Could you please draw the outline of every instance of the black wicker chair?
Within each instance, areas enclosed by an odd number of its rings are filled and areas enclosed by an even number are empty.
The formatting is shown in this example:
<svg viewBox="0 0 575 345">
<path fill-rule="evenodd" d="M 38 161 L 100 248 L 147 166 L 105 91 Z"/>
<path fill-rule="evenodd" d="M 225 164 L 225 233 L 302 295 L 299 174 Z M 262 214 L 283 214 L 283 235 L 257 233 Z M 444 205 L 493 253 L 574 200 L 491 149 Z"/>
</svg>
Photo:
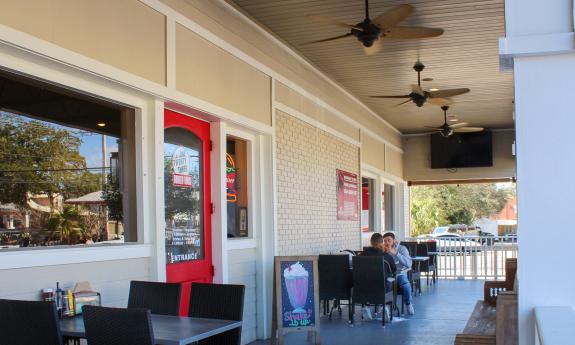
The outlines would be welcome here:
<svg viewBox="0 0 575 345">
<path fill-rule="evenodd" d="M 430 275 L 432 275 L 432 283 L 435 283 L 436 278 L 435 274 L 436 270 L 433 258 L 428 254 L 429 248 L 427 242 L 417 243 L 417 256 L 424 256 L 429 257 L 429 261 L 423 261 L 419 263 L 418 268 L 419 272 L 426 274 L 426 286 L 429 286 L 430 282 Z"/>
<path fill-rule="evenodd" d="M 189 310 L 189 317 L 194 317 L 218 319 L 238 321 L 243 321 L 243 313 L 245 290 L 245 285 L 219 284 L 192 283 Z M 198 345 L 241 345 L 241 327 L 211 337 L 198 342 Z"/>
<path fill-rule="evenodd" d="M 417 296 L 418 291 L 421 295 L 421 273 L 418 269 L 418 265 L 412 262 L 412 269 L 409 274 L 410 282 L 411 283 L 413 296 Z M 413 257 L 418 256 L 418 246 L 417 242 L 401 242 L 400 244 L 407 248 L 410 256 Z"/>
<path fill-rule="evenodd" d="M 178 316 L 180 308 L 181 284 L 177 283 L 170 283 L 143 281 L 131 281 L 130 286 L 128 305 L 128 308 L 142 308 L 149 309 L 152 314 L 169 315 Z"/>
<path fill-rule="evenodd" d="M 319 296 L 320 300 L 324 301 L 324 315 L 329 309 L 329 319 L 331 319 L 333 311 L 337 308 L 340 314 L 342 313 L 341 306 L 341 301 L 349 301 L 348 317 L 350 322 L 352 317 L 351 298 L 352 276 L 349 264 L 349 255 L 346 254 L 342 255 L 319 255 L 318 260 L 319 282 Z M 329 307 L 329 301 L 334 301 L 333 305 L 330 310 Z"/>
<path fill-rule="evenodd" d="M 149 309 L 133 309 L 113 308 L 87 305 L 82 307 L 84 325 L 86 333 L 86 337 L 88 345 L 154 345 L 154 339 L 151 321 L 151 315 Z"/>
<path fill-rule="evenodd" d="M 391 284 L 387 279 L 386 269 L 383 256 L 355 256 L 353 259 L 353 295 L 352 293 L 353 307 L 355 304 L 368 305 L 390 305 L 390 311 L 393 311 L 395 307 L 394 300 L 394 293 Z M 385 317 L 382 317 L 382 325 L 385 326 Z"/>
<path fill-rule="evenodd" d="M 27 301 L 0 299 L 0 344 L 19 345 L 62 345 L 62 340 L 55 306 L 53 302 Z"/>
</svg>

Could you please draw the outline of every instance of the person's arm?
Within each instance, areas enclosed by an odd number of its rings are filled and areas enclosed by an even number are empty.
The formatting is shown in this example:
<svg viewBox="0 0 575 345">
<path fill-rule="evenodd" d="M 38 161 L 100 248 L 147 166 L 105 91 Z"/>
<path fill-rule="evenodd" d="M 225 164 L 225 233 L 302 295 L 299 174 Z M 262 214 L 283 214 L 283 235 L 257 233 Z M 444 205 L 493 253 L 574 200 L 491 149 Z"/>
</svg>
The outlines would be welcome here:
<svg viewBox="0 0 575 345">
<path fill-rule="evenodd" d="M 402 246 L 398 246 L 396 256 L 400 264 L 404 265 L 403 266 L 411 268 L 412 266 L 412 260 L 406 247 Z"/>
</svg>

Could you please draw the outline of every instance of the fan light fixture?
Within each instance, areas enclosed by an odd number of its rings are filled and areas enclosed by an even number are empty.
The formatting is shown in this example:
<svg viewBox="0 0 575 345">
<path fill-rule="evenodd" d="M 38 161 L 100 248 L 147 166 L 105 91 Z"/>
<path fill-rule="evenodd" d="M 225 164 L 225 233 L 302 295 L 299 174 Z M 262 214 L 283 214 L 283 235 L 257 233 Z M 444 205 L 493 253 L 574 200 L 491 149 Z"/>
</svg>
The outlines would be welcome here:
<svg viewBox="0 0 575 345">
<path fill-rule="evenodd" d="M 106 125 L 106 123 L 102 121 L 98 122 L 97 121 L 97 126 L 100 127 L 105 127 Z"/>
<path fill-rule="evenodd" d="M 428 90 L 432 92 L 439 91 L 439 89 L 437 88 L 432 88 Z"/>
</svg>

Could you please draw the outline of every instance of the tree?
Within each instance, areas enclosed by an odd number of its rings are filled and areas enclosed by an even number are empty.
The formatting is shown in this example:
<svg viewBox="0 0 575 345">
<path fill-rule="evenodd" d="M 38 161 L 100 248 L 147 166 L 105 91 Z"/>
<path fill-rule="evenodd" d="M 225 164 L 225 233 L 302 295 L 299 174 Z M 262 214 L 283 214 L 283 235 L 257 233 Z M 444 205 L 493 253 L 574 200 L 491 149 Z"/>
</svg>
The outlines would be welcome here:
<svg viewBox="0 0 575 345">
<path fill-rule="evenodd" d="M 2 113 L 2 121 L 0 121 L 0 203 L 14 203 L 21 206 L 26 206 L 30 194 L 36 194 L 47 193 L 53 206 L 53 197 L 57 194 L 61 194 L 65 197 L 78 196 L 82 193 L 98 190 L 99 186 L 94 185 L 95 177 L 85 170 L 86 164 L 84 157 L 80 155 L 79 150 L 81 143 L 81 139 L 65 129 L 49 125 L 43 122 L 33 120 L 29 121 L 20 116 Z"/>
<path fill-rule="evenodd" d="M 119 188 L 119 179 L 113 174 L 108 174 L 106 183 L 104 184 L 102 193 L 102 197 L 105 202 L 108 212 L 107 218 L 115 221 L 115 233 L 118 234 L 119 230 L 119 223 L 123 221 L 123 201 L 122 194 Z M 107 232 L 107 226 L 105 226 L 106 230 Z"/>
<path fill-rule="evenodd" d="M 71 206 L 64 206 L 62 212 L 52 214 L 48 220 L 46 227 L 48 231 L 60 238 L 61 243 L 66 244 L 74 244 L 82 231 L 79 220 L 80 216 L 78 210 Z"/>
<path fill-rule="evenodd" d="M 513 193 L 513 189 L 499 188 L 494 184 L 465 184 L 461 185 L 444 185 L 412 187 L 412 198 L 411 211 L 414 235 L 429 233 L 436 226 L 451 224 L 472 224 L 475 220 L 497 214 L 504 206 L 507 200 Z"/>
</svg>

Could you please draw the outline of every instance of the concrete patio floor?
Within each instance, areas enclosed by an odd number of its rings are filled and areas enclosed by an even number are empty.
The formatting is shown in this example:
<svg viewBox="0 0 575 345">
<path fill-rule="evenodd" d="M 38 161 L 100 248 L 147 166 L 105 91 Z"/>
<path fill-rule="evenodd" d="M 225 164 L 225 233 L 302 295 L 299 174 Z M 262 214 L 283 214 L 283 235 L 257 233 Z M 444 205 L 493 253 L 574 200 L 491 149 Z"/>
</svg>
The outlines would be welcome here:
<svg viewBox="0 0 575 345">
<path fill-rule="evenodd" d="M 355 327 L 349 327 L 347 321 L 347 313 L 344 309 L 343 319 L 336 315 L 332 321 L 322 316 L 321 323 L 321 341 L 323 345 L 346 345 L 350 344 L 365 345 L 381 345 L 385 344 L 402 345 L 452 345 L 456 334 L 462 330 L 477 300 L 483 298 L 483 280 L 441 280 L 435 285 L 428 288 L 424 287 L 421 295 L 414 299 L 415 315 L 410 317 L 403 316 L 403 321 L 394 320 L 393 324 L 388 324 L 382 329 L 380 321 L 361 321 L 360 306 L 356 306 L 356 322 Z M 286 345 L 309 344 L 304 333 L 286 335 Z M 260 345 L 269 344 L 270 340 L 253 342 L 249 345 Z"/>
</svg>

